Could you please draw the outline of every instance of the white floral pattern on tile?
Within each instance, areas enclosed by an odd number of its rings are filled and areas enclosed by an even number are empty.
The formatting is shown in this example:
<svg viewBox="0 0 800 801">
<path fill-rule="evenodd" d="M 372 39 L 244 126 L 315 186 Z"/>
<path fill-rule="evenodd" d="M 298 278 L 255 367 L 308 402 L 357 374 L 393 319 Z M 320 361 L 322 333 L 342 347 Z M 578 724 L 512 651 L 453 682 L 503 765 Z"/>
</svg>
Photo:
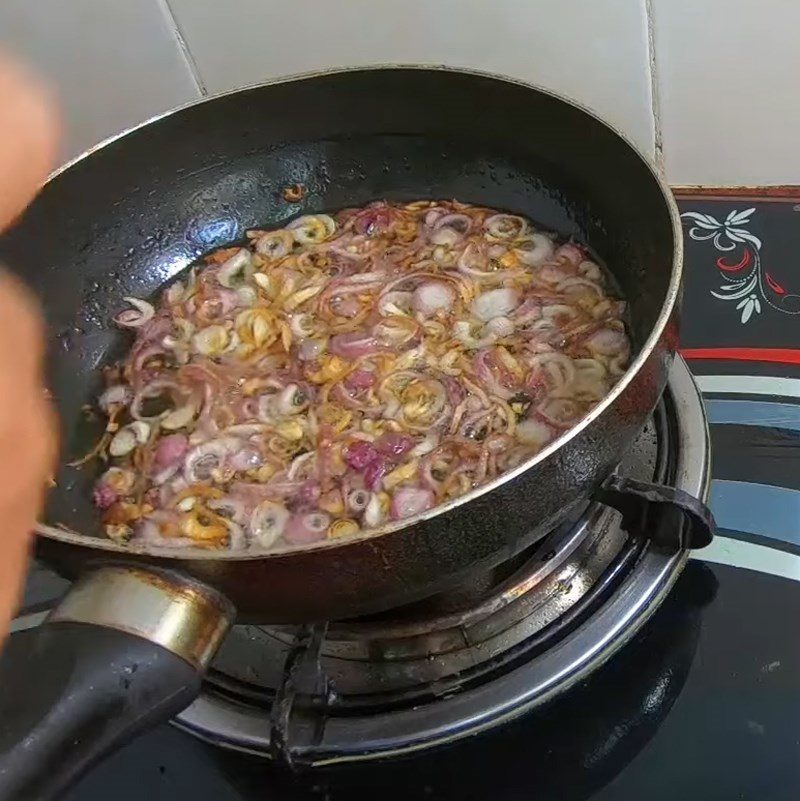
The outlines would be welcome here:
<svg viewBox="0 0 800 801">
<path fill-rule="evenodd" d="M 722 254 L 715 261 L 723 282 L 717 291 L 710 291 L 713 297 L 727 302 L 736 301 L 735 309 L 740 312 L 740 323 L 746 324 L 768 306 L 777 311 L 793 315 L 800 314 L 800 308 L 787 308 L 784 302 L 800 300 L 800 296 L 788 293 L 763 267 L 761 258 L 762 240 L 748 229 L 756 208 L 749 208 L 742 211 L 733 210 L 721 221 L 709 214 L 695 211 L 684 212 L 681 217 L 688 222 L 688 236 L 695 241 L 711 241 L 717 251 L 725 254 L 733 252 L 731 257 Z M 777 296 L 777 300 L 773 300 L 767 289 Z"/>
</svg>

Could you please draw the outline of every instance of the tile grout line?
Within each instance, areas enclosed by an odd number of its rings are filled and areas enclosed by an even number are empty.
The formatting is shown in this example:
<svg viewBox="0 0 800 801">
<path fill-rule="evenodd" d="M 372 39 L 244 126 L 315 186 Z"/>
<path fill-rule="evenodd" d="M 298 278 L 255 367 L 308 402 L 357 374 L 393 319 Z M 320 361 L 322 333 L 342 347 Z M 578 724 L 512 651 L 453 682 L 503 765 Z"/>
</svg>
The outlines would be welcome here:
<svg viewBox="0 0 800 801">
<path fill-rule="evenodd" d="M 654 127 L 654 156 L 656 166 L 661 174 L 665 173 L 664 164 L 663 139 L 657 66 L 655 35 L 655 14 L 653 4 L 655 0 L 644 0 L 645 4 L 647 31 L 648 63 L 651 91 L 651 110 Z"/>
<path fill-rule="evenodd" d="M 169 0 L 157 0 L 160 4 L 175 37 L 181 52 L 194 81 L 197 89 L 201 96 L 206 97 L 209 95 L 207 88 L 203 80 L 196 62 L 189 48 L 176 17 L 170 5 Z"/>
</svg>

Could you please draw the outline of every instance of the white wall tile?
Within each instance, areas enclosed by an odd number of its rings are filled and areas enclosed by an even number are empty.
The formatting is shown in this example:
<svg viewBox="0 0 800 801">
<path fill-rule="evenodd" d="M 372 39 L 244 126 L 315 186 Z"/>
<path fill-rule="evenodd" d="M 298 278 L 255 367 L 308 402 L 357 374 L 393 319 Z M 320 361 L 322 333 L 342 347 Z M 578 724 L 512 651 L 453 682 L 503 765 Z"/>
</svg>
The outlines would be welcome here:
<svg viewBox="0 0 800 801">
<path fill-rule="evenodd" d="M 800 2 L 793 0 L 654 0 L 658 89 L 663 129 L 664 158 L 668 179 L 675 184 L 742 185 L 800 183 L 800 149 L 797 144 L 797 132 L 800 127 L 800 47 L 797 40 L 800 29 Z"/>
<path fill-rule="evenodd" d="M 58 88 L 63 108 L 66 128 L 62 157 L 67 158 L 108 136 L 159 112 L 200 96 L 197 86 L 179 46 L 170 18 L 157 0 L 0 0 L 0 45 L 14 50 L 38 68 Z"/>
<path fill-rule="evenodd" d="M 437 63 L 497 71 L 543 85 L 581 101 L 627 132 L 649 155 L 654 150 L 644 0 L 403 0 L 225 0 L 168 0 L 208 90 L 216 92 L 293 73 L 338 66 L 404 62 Z"/>
</svg>

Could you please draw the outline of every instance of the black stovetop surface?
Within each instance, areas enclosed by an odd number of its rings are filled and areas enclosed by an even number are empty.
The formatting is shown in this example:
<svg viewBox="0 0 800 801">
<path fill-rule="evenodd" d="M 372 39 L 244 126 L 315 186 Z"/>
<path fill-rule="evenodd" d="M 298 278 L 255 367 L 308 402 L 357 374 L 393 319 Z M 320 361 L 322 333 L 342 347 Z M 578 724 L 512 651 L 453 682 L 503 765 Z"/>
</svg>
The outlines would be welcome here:
<svg viewBox="0 0 800 801">
<path fill-rule="evenodd" d="M 677 799 L 796 801 L 800 784 L 800 640 L 791 621 L 800 619 L 800 586 L 792 581 L 743 569 L 692 561 L 667 600 L 635 640 L 579 688 L 547 708 L 497 732 L 413 759 L 297 777 L 279 773 L 256 757 L 227 752 L 201 742 L 169 726 L 163 726 L 126 747 L 89 775 L 63 801 L 120 801 L 124 799 L 218 801 L 253 799 L 460 799 L 520 799 L 673 801 Z"/>
<path fill-rule="evenodd" d="M 794 622 L 800 618 L 800 414 L 800 341 L 800 292 L 791 279 L 800 240 L 800 195 L 780 197 L 684 197 L 681 202 L 687 236 L 687 264 L 682 343 L 709 402 L 713 450 L 712 506 L 725 527 L 704 561 L 691 561 L 670 596 L 637 637 L 577 690 L 502 730 L 412 759 L 301 776 L 279 773 L 260 758 L 222 751 L 165 725 L 133 742 L 87 776 L 64 801 L 122 801 L 126 799 L 216 801 L 303 799 L 515 799 L 621 801 L 674 799 L 792 801 L 800 797 L 800 640 Z M 741 498 L 746 516 L 732 508 Z"/>
</svg>

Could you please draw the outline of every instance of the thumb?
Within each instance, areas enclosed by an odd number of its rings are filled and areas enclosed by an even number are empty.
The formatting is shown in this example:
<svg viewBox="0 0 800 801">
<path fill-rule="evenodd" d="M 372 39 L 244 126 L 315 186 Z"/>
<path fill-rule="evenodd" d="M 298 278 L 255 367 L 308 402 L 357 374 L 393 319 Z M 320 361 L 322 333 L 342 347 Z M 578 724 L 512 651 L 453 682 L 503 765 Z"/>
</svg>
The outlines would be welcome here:
<svg viewBox="0 0 800 801">
<path fill-rule="evenodd" d="M 49 91 L 23 67 L 0 53 L 0 165 L 0 231 L 13 221 L 31 200 L 47 176 L 55 160 L 60 125 L 55 103 Z"/>
</svg>

